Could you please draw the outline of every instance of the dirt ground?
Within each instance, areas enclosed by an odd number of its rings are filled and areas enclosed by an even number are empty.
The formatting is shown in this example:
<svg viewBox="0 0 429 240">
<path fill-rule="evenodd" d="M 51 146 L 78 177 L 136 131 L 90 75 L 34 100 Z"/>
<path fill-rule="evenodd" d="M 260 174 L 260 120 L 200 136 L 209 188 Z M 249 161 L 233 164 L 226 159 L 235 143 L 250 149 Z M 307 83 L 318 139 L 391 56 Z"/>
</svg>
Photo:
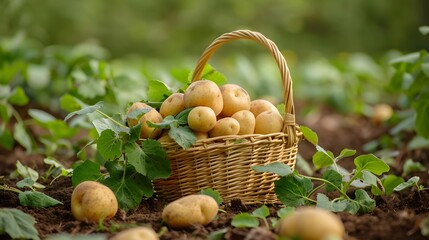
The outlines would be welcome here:
<svg viewBox="0 0 429 240">
<path fill-rule="evenodd" d="M 196 226 L 183 230 L 177 230 L 166 228 L 161 221 L 161 213 L 166 202 L 155 197 L 143 201 L 136 210 L 126 213 L 121 211 L 101 229 L 96 224 L 76 221 L 73 217 L 70 210 L 70 199 L 72 191 L 71 178 L 62 177 L 55 181 L 44 189 L 44 193 L 63 202 L 63 205 L 40 209 L 19 206 L 17 194 L 0 190 L 0 208 L 18 208 L 35 217 L 37 221 L 36 227 L 42 240 L 53 234 L 65 232 L 75 234 L 84 234 L 101 233 L 110 238 L 115 230 L 137 225 L 149 225 L 156 231 L 164 232 L 160 239 L 206 239 L 210 233 L 218 230 L 227 229 L 223 239 L 275 239 L 274 229 L 260 229 L 232 228 L 231 221 L 233 216 L 241 212 L 250 212 L 260 206 L 244 205 L 238 200 L 222 205 L 223 211 L 218 214 L 218 218 L 206 226 Z M 375 197 L 377 204 L 376 209 L 371 213 L 360 215 L 354 215 L 347 213 L 338 213 L 345 226 L 347 234 L 346 239 L 352 240 L 359 239 L 369 239 L 373 240 L 382 239 L 428 239 L 421 235 L 419 227 L 420 221 L 429 215 L 429 191 L 418 191 L 414 189 L 409 189 L 402 192 L 396 193 L 389 196 Z M 312 122 L 301 122 L 300 124 L 309 126 L 318 133 L 320 145 L 336 154 L 343 148 L 355 149 L 362 153 L 362 146 L 369 141 L 378 137 L 387 131 L 383 127 L 377 126 L 362 118 L 350 118 L 331 113 L 325 113 L 312 118 Z M 8 178 L 10 172 L 14 170 L 16 160 L 20 160 L 24 164 L 41 172 L 44 172 L 43 155 L 26 155 L 22 148 L 18 146 L 10 152 L 0 148 L 0 184 L 14 185 L 16 181 Z M 420 162 L 429 168 L 429 150 L 414 152 L 405 150 L 397 161 L 398 165 L 408 157 Z M 299 153 L 306 159 L 310 159 L 315 148 L 303 141 L 299 147 Z M 422 185 L 429 187 L 429 172 L 411 173 L 420 176 Z M 270 218 L 276 217 L 276 210 L 283 206 L 277 205 L 270 205 Z M 62 159 L 66 165 L 71 165 L 70 159 Z M 399 167 L 392 167 L 393 171 L 400 171 Z M 7 236 L 0 236 L 0 239 L 7 239 Z"/>
</svg>

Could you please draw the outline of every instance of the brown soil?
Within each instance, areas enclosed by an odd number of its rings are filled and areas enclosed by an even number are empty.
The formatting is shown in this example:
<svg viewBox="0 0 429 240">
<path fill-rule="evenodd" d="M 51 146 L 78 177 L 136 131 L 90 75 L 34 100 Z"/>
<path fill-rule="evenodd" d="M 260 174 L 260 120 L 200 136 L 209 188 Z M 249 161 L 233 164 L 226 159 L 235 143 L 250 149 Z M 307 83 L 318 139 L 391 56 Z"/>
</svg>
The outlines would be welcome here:
<svg viewBox="0 0 429 240">
<path fill-rule="evenodd" d="M 234 215 L 241 212 L 250 212 L 260 206 L 243 205 L 238 199 L 222 206 L 223 210 L 213 222 L 206 226 L 196 226 L 183 230 L 168 229 L 161 221 L 161 213 L 166 202 L 155 197 L 143 201 L 137 209 L 127 213 L 120 211 L 113 219 L 106 222 L 102 230 L 97 224 L 75 221 L 70 211 L 70 199 L 72 191 L 71 179 L 64 177 L 58 179 L 44 189 L 44 193 L 61 201 L 63 205 L 40 209 L 19 206 L 17 195 L 11 192 L 0 191 L 0 208 L 17 208 L 35 217 L 37 221 L 36 227 L 42 240 L 50 235 L 58 233 L 86 234 L 99 233 L 104 234 L 108 237 L 113 236 L 115 231 L 137 225 L 149 225 L 157 232 L 164 232 L 160 239 L 206 239 L 211 232 L 225 229 L 224 239 L 277 239 L 273 229 L 259 228 L 255 229 L 235 228 L 231 226 L 231 220 Z M 389 196 L 376 197 L 377 207 L 372 213 L 360 215 L 354 215 L 347 213 L 338 213 L 345 226 L 347 234 L 346 240 L 359 239 L 428 239 L 421 235 L 419 225 L 420 221 L 429 215 L 429 191 L 418 191 L 414 189 L 409 189 L 402 192 L 393 194 Z M 350 118 L 329 113 L 324 113 L 311 122 L 301 122 L 301 124 L 309 126 L 318 133 L 321 146 L 332 151 L 337 155 L 342 148 L 358 149 L 359 154 L 363 152 L 361 146 L 370 140 L 378 137 L 387 130 L 382 127 L 376 126 L 366 119 L 360 118 Z M 12 151 L 0 150 L 0 184 L 14 185 L 16 180 L 9 180 L 9 173 L 14 170 L 16 160 L 20 160 L 23 164 L 42 172 L 44 172 L 43 157 L 39 155 L 28 155 L 18 146 Z M 415 156 L 414 161 L 419 161 L 429 168 L 428 151 L 421 151 L 417 153 L 407 152 L 401 156 Z M 301 155 L 306 159 L 310 159 L 314 149 L 309 143 L 302 142 L 299 149 Z M 429 187 L 429 174 L 427 171 L 422 173 L 412 173 L 421 177 L 421 184 Z M 276 218 L 276 211 L 282 206 L 276 205 L 270 205 L 270 218 Z M 62 159 L 66 165 L 70 165 L 70 159 Z M 345 160 L 344 165 L 351 164 L 351 158 L 348 164 Z M 8 239 L 3 234 L 0 239 Z"/>
</svg>

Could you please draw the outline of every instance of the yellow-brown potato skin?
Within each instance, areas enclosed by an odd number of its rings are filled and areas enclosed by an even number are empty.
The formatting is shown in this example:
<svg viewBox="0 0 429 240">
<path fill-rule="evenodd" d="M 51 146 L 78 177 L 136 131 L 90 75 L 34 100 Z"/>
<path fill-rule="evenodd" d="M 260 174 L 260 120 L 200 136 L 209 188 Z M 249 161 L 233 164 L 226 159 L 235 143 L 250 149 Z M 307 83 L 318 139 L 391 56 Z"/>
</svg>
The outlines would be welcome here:
<svg viewBox="0 0 429 240">
<path fill-rule="evenodd" d="M 256 117 L 261 113 L 265 111 L 276 111 L 278 112 L 277 108 L 272 103 L 267 100 L 263 99 L 257 99 L 252 101 L 251 100 L 250 110 L 254 115 Z"/>
<path fill-rule="evenodd" d="M 140 138 L 144 139 L 148 138 L 152 138 L 153 139 L 158 137 L 161 132 L 161 129 L 154 128 L 148 126 L 147 121 L 152 121 L 150 122 L 158 123 L 163 121 L 163 118 L 159 112 L 155 109 L 144 103 L 139 102 L 135 102 L 130 108 L 129 107 L 128 114 L 135 110 L 148 108 L 151 110 L 148 112 L 143 114 L 138 121 L 135 119 L 129 118 L 127 119 L 129 127 L 130 126 L 135 126 L 139 122 L 141 123 Z"/>
<path fill-rule="evenodd" d="M 214 127 L 208 133 L 210 137 L 215 137 L 231 135 L 236 135 L 238 134 L 240 129 L 240 125 L 238 121 L 235 119 L 231 117 L 224 117 L 226 118 L 219 119 L 216 123 Z"/>
<path fill-rule="evenodd" d="M 196 195 L 189 195 L 176 200 L 168 204 L 164 209 L 162 213 L 162 218 L 165 223 L 172 228 L 181 229 L 190 227 L 196 224 L 207 225 L 214 219 L 217 214 L 218 210 L 218 206 L 216 202 L 212 197 L 205 195 Z"/>
<path fill-rule="evenodd" d="M 199 106 L 195 107 L 189 112 L 187 120 L 188 120 L 188 125 L 193 131 L 198 132 L 207 132 L 209 131 L 215 126 L 216 122 L 216 117 L 215 113 L 210 107 L 202 106 Z"/>
<path fill-rule="evenodd" d="M 167 116 L 172 115 L 170 116 L 175 116 L 179 113 L 185 109 L 184 98 L 184 94 L 182 93 L 173 93 L 166 99 L 164 101 L 161 105 L 159 111 L 162 117 L 164 118 Z"/>
<path fill-rule="evenodd" d="M 213 82 L 209 80 L 200 80 L 192 83 L 190 85 L 185 91 L 184 95 L 184 99 L 185 107 L 187 108 L 199 106 L 206 106 L 212 108 L 216 116 L 222 111 L 223 107 L 223 101 L 221 92 L 219 87 Z"/>
<path fill-rule="evenodd" d="M 115 235 L 111 240 L 159 240 L 159 238 L 156 232 L 152 229 L 148 227 L 134 227 L 136 228 L 132 228 L 124 230 Z"/>
<path fill-rule="evenodd" d="M 254 133 L 255 125 L 255 123 L 256 121 L 254 116 L 253 113 L 248 110 L 242 110 L 233 114 L 231 117 L 235 119 L 239 122 L 240 126 L 239 135 L 252 134 Z"/>
<path fill-rule="evenodd" d="M 259 114 L 255 119 L 255 126 L 254 133 L 257 134 L 268 134 L 272 133 L 281 132 L 283 127 L 283 117 L 279 114 L 277 110 L 273 111 L 269 110 L 271 111 L 266 111 Z"/>
<path fill-rule="evenodd" d="M 116 213 L 118 209 L 118 203 L 116 198 L 114 194 L 111 189 L 104 185 L 100 183 L 93 181 L 84 181 L 76 186 L 72 193 L 71 200 L 71 209 L 72 213 L 76 220 L 82 221 L 86 220 L 88 221 L 97 222 L 101 219 L 106 220 L 112 218 Z"/>
<path fill-rule="evenodd" d="M 281 237 L 298 238 L 304 240 L 317 240 L 330 239 L 329 236 L 335 237 L 339 240 L 344 239 L 345 233 L 344 226 L 339 217 L 333 213 L 320 208 L 307 206 L 299 208 L 293 213 L 280 221 L 278 227 L 277 231 Z"/>
<path fill-rule="evenodd" d="M 220 87 L 221 93 L 222 93 L 223 103 L 223 108 L 220 114 L 221 116 L 225 117 L 229 117 L 233 115 L 235 113 L 241 110 L 249 110 L 250 108 L 250 97 L 248 93 L 245 89 L 240 86 L 236 84 L 224 84 L 224 85 Z"/>
</svg>

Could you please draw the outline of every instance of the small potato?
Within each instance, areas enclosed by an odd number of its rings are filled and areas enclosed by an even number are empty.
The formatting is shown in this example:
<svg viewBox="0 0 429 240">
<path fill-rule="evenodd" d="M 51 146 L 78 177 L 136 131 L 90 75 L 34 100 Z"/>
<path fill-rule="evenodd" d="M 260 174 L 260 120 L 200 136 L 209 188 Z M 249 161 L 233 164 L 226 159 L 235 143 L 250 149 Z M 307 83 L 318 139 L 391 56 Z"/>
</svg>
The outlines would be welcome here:
<svg viewBox="0 0 429 240">
<path fill-rule="evenodd" d="M 382 123 L 391 118 L 394 112 L 391 106 L 386 104 L 378 104 L 373 107 L 373 110 L 371 118 L 372 122 L 373 122 L 378 125 L 382 124 Z"/>
<path fill-rule="evenodd" d="M 188 195 L 172 202 L 167 205 L 164 209 L 162 213 L 162 218 L 165 223 L 170 227 L 179 229 L 182 228 L 186 228 L 196 224 L 207 225 L 214 219 L 217 214 L 218 210 L 218 205 L 216 201 L 211 197 L 206 195 Z"/>
<path fill-rule="evenodd" d="M 82 221 L 86 220 L 88 221 L 97 222 L 101 219 L 106 220 L 114 217 L 118 209 L 118 203 L 116 198 L 114 194 L 111 189 L 104 185 L 98 182 L 94 181 L 84 181 L 77 185 L 73 191 L 71 198 L 71 210 L 73 215 L 77 220 Z"/>
<path fill-rule="evenodd" d="M 205 133 L 209 131 L 215 126 L 216 122 L 216 117 L 215 113 L 210 107 L 202 106 L 197 106 L 190 111 L 187 118 L 189 127 L 194 131 L 198 132 L 202 132 Z"/>
<path fill-rule="evenodd" d="M 283 117 L 277 112 L 279 111 L 267 111 L 260 113 L 255 119 L 255 128 L 254 133 L 257 134 L 268 134 L 272 133 L 281 132 L 283 127 Z"/>
<path fill-rule="evenodd" d="M 153 138 L 151 139 L 158 137 L 161 132 L 161 129 L 154 128 L 148 126 L 147 121 L 152 121 L 150 122 L 158 123 L 163 121 L 163 118 L 159 112 L 155 109 L 144 103 L 138 102 L 136 102 L 129 108 L 128 113 L 129 114 L 138 109 L 147 109 L 150 111 L 148 112 L 143 114 L 138 121 L 136 119 L 130 118 L 127 119 L 129 127 L 130 126 L 135 126 L 139 121 L 141 124 L 140 138 L 144 139 L 149 138 Z"/>
<path fill-rule="evenodd" d="M 240 125 L 238 121 L 235 119 L 231 117 L 224 117 L 226 118 L 219 119 L 216 123 L 212 130 L 209 131 L 209 135 L 210 137 L 214 137 L 230 135 L 236 135 L 238 134 L 240 129 Z"/>
<path fill-rule="evenodd" d="M 207 139 L 208 137 L 208 133 L 200 132 L 194 132 L 195 136 L 196 136 L 197 140 Z"/>
<path fill-rule="evenodd" d="M 240 126 L 239 135 L 252 134 L 254 133 L 255 125 L 255 118 L 253 114 L 253 113 L 248 110 L 242 110 L 233 114 L 231 117 L 235 119 L 239 122 Z"/>
<path fill-rule="evenodd" d="M 221 92 L 219 87 L 213 82 L 209 80 L 200 80 L 192 83 L 190 85 L 185 91 L 184 95 L 184 99 L 185 107 L 187 108 L 199 106 L 203 106 L 210 107 L 214 111 L 216 116 L 222 111 L 223 107 L 223 101 Z"/>
<path fill-rule="evenodd" d="M 173 140 L 168 134 L 168 130 L 164 130 L 161 135 L 157 140 L 162 143 L 165 143 L 174 142 L 174 138 Z"/>
<path fill-rule="evenodd" d="M 345 229 L 343 224 L 339 217 L 333 213 L 323 209 L 315 207 L 307 207 L 298 208 L 294 213 L 279 221 L 278 229 L 277 231 L 280 236 L 289 238 L 307 240 L 314 240 L 335 239 L 340 240 L 344 239 L 345 233 Z"/>
<path fill-rule="evenodd" d="M 179 113 L 185 109 L 184 98 L 184 94 L 182 93 L 173 93 L 166 99 L 164 101 L 161 105 L 159 111 L 162 117 L 164 118 L 167 116 L 172 115 L 170 116 L 175 116 Z"/>
<path fill-rule="evenodd" d="M 241 110 L 249 110 L 250 108 L 250 97 L 248 93 L 245 89 L 238 85 L 234 84 L 226 84 L 220 87 L 220 89 L 222 94 L 223 102 L 223 108 L 220 114 L 221 116 L 225 117 L 229 117 L 231 116 L 235 113 Z"/>
<path fill-rule="evenodd" d="M 124 230 L 115 235 L 111 240 L 159 240 L 159 238 L 157 234 L 152 228 L 144 227 L 134 227 L 136 228 L 132 228 L 125 230 Z"/>
<path fill-rule="evenodd" d="M 254 115 L 256 117 L 261 113 L 265 111 L 276 111 L 278 112 L 277 108 L 272 103 L 267 100 L 263 99 L 257 99 L 252 101 L 250 106 L 250 110 Z"/>
</svg>

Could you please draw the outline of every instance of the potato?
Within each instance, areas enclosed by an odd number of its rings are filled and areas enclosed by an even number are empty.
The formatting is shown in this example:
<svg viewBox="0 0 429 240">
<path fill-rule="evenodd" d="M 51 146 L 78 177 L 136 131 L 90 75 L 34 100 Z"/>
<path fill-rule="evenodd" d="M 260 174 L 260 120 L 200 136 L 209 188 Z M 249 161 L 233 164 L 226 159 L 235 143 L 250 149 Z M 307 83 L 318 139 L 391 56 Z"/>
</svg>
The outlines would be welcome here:
<svg viewBox="0 0 429 240">
<path fill-rule="evenodd" d="M 168 130 L 164 130 L 161 135 L 157 140 L 162 143 L 165 143 L 174 142 L 174 138 L 173 140 L 168 134 Z"/>
<path fill-rule="evenodd" d="M 184 99 L 185 107 L 187 108 L 199 106 L 203 106 L 210 107 L 215 113 L 216 116 L 222 111 L 223 107 L 223 101 L 221 92 L 218 86 L 213 82 L 209 80 L 200 80 L 192 83 L 190 85 L 186 90 L 184 94 Z"/>
<path fill-rule="evenodd" d="M 276 111 L 278 112 L 277 108 L 270 102 L 264 99 L 257 99 L 252 101 L 251 100 L 250 109 L 250 110 L 254 115 L 256 117 L 261 113 L 265 111 Z"/>
<path fill-rule="evenodd" d="M 281 132 L 283 127 L 283 118 L 278 111 L 267 111 L 260 113 L 255 119 L 255 126 L 254 133 L 257 134 L 268 134 L 272 133 Z"/>
<path fill-rule="evenodd" d="M 194 132 L 195 136 L 196 136 L 197 140 L 201 140 L 209 138 L 208 137 L 208 133 L 202 132 Z"/>
<path fill-rule="evenodd" d="M 216 122 L 216 117 L 215 113 L 210 107 L 202 106 L 197 106 L 190 111 L 187 118 L 189 127 L 194 131 L 198 132 L 202 132 L 205 133 L 209 131 L 215 126 Z"/>
<path fill-rule="evenodd" d="M 76 186 L 72 193 L 71 200 L 71 210 L 73 215 L 77 220 L 82 221 L 86 220 L 89 221 L 97 222 L 101 219 L 106 220 L 114 217 L 118 209 L 118 203 L 114 193 L 111 190 L 111 189 L 104 185 L 95 181 L 84 181 Z"/>
<path fill-rule="evenodd" d="M 220 87 L 220 89 L 222 94 L 223 102 L 223 108 L 220 114 L 221 116 L 225 117 L 229 117 L 233 115 L 235 113 L 241 110 L 249 110 L 250 108 L 250 97 L 246 90 L 240 86 L 235 84 L 226 84 Z"/>
<path fill-rule="evenodd" d="M 157 234 L 152 228 L 144 227 L 135 227 L 125 230 L 124 230 L 115 235 L 111 240 L 159 240 L 159 238 Z"/>
<path fill-rule="evenodd" d="M 378 125 L 382 124 L 385 121 L 392 117 L 393 113 L 393 110 L 391 106 L 386 104 L 378 104 L 373 107 L 373 110 L 371 118 L 372 122 L 373 122 Z"/>
<path fill-rule="evenodd" d="M 138 121 L 136 119 L 130 118 L 127 119 L 129 127 L 130 126 L 135 126 L 139 122 L 141 123 L 140 138 L 144 139 L 149 138 L 154 138 L 158 137 L 161 132 L 161 129 L 150 127 L 147 125 L 147 121 L 152 121 L 150 122 L 158 123 L 163 121 L 163 118 L 159 112 L 155 109 L 144 103 L 139 102 L 135 102 L 128 110 L 128 114 L 138 109 L 146 109 L 144 108 L 150 109 L 150 111 L 146 113 L 143 114 Z"/>
<path fill-rule="evenodd" d="M 170 116 L 175 116 L 179 113 L 185 109 L 184 98 L 184 94 L 182 93 L 173 93 L 166 99 L 164 101 L 161 105 L 159 111 L 162 117 L 164 118 L 167 116 L 172 115 Z"/>
<path fill-rule="evenodd" d="M 163 221 L 169 226 L 173 228 L 186 228 L 196 224 L 207 225 L 214 219 L 217 214 L 218 210 L 218 205 L 216 201 L 211 197 L 206 195 L 198 195 L 189 195 L 176 200 L 170 203 L 163 209 L 162 216 Z"/>
<path fill-rule="evenodd" d="M 345 228 L 339 217 L 333 213 L 320 208 L 307 206 L 299 208 L 293 213 L 285 218 L 280 220 L 277 231 L 280 236 L 290 238 L 298 238 L 304 240 L 312 240 L 335 239 L 342 240 L 345 235 Z"/>
<path fill-rule="evenodd" d="M 231 117 L 224 117 L 226 118 L 219 119 L 214 126 L 209 132 L 209 136 L 212 137 L 224 136 L 229 135 L 236 135 L 238 134 L 240 129 L 240 125 L 238 121 L 235 119 Z"/>
<path fill-rule="evenodd" d="M 248 110 L 242 110 L 233 114 L 231 117 L 235 119 L 239 122 L 240 128 L 239 132 L 238 133 L 239 135 L 252 134 L 254 133 L 255 125 L 255 118 L 253 114 L 253 113 Z"/>
</svg>

